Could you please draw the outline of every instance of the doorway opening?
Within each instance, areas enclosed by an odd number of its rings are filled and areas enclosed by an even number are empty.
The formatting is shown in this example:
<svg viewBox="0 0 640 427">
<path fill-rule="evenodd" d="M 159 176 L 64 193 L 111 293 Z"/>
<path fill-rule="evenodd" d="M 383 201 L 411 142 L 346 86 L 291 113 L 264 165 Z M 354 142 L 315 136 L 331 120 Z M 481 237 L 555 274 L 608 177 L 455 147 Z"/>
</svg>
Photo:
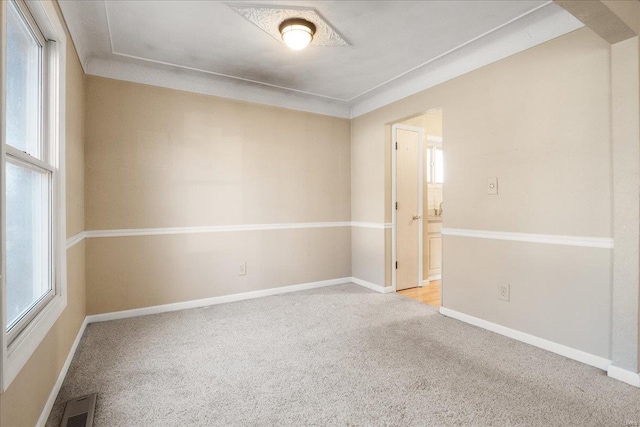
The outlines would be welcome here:
<svg viewBox="0 0 640 427">
<path fill-rule="evenodd" d="M 442 300 L 442 237 L 441 232 L 444 213 L 443 189 L 444 185 L 444 160 L 442 122 L 442 108 L 428 110 L 425 114 L 392 125 L 392 223 L 392 277 L 393 285 L 397 293 L 436 307 L 440 307 Z"/>
</svg>

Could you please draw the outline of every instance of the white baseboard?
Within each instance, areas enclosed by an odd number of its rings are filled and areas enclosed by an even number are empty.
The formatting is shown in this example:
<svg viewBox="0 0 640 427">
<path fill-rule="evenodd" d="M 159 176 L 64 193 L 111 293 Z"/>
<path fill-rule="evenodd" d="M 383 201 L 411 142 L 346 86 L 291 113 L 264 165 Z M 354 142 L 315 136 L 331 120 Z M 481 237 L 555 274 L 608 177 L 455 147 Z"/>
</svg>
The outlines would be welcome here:
<svg viewBox="0 0 640 427">
<path fill-rule="evenodd" d="M 354 283 L 364 287 L 375 291 L 384 294 L 393 292 L 393 288 L 391 287 L 387 287 L 378 285 L 364 280 L 353 277 L 349 279 Z"/>
<path fill-rule="evenodd" d="M 391 287 L 385 287 L 353 277 L 343 277 L 345 278 L 332 279 L 328 280 L 261 290 L 214 297 L 140 308 L 92 315 L 87 316 L 87 323 L 100 322 L 121 319 L 161 313 L 196 308 L 263 297 L 336 285 L 345 284 L 351 282 L 375 291 L 381 293 L 389 293 L 394 291 Z"/>
<path fill-rule="evenodd" d="M 508 337 L 534 346 L 586 364 L 606 371 L 611 366 L 611 360 L 563 345 L 491 322 L 462 313 L 444 307 L 440 307 L 441 314 Z"/>
<path fill-rule="evenodd" d="M 135 317 L 140 316 L 208 306 L 293 292 L 343 284 L 351 282 L 381 293 L 393 292 L 391 287 L 384 287 L 352 277 L 334 279 L 261 290 L 189 301 L 115 312 L 86 316 L 79 330 L 63 366 L 53 387 L 37 422 L 36 427 L 43 427 L 46 423 L 65 378 L 80 341 L 88 324 L 98 322 Z M 74 239 L 73 245 L 82 239 Z"/>
<path fill-rule="evenodd" d="M 45 426 L 59 392 L 61 388 L 76 351 L 88 323 L 87 317 L 86 316 L 69 351 L 68 355 L 48 398 L 35 427 L 41 427 Z"/>
<path fill-rule="evenodd" d="M 429 277 L 425 280 L 423 280 L 422 286 L 427 286 L 429 285 L 431 281 L 440 280 L 441 280 L 441 274 L 437 274 L 439 275 L 434 275 Z"/>
<path fill-rule="evenodd" d="M 167 304 L 128 310 L 99 314 L 87 316 L 88 323 L 107 321 L 175 311 L 202 307 L 275 295 L 336 285 L 349 283 L 352 279 L 349 277 L 321 281 L 281 287 L 214 297 Z"/>
<path fill-rule="evenodd" d="M 611 365 L 607 368 L 607 373 L 609 377 L 613 378 L 626 383 L 633 386 L 640 388 L 640 374 L 630 371 Z"/>
<path fill-rule="evenodd" d="M 385 287 L 353 277 L 341 278 L 249 292 L 182 302 L 108 313 L 86 316 L 79 330 L 65 362 L 53 387 L 36 425 L 40 427 L 45 425 L 65 378 L 80 341 L 88 323 L 120 319 L 207 306 L 299 291 L 343 284 L 351 282 L 383 294 L 394 292 L 392 287 Z M 559 344 L 490 322 L 443 307 L 440 307 L 440 313 L 444 315 L 523 342 L 607 371 L 609 376 L 640 388 L 640 375 L 611 365 L 610 360 Z"/>
<path fill-rule="evenodd" d="M 181 310 L 244 300 L 299 291 L 348 283 L 354 280 L 350 277 L 341 278 L 282 287 L 210 298 L 156 306 L 130 310 L 86 316 L 77 335 L 46 403 L 37 422 L 36 427 L 43 427 L 47 421 L 76 351 L 87 325 L 91 323 L 134 317 L 145 315 Z"/>
</svg>

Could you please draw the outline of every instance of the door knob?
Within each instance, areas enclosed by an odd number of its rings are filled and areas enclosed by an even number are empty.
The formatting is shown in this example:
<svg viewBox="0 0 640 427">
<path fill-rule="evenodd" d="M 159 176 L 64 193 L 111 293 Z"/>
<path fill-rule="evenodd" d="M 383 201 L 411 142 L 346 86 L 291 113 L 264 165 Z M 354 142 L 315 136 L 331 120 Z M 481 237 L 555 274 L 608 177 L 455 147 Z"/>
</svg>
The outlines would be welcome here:
<svg viewBox="0 0 640 427">
<path fill-rule="evenodd" d="M 419 215 L 414 215 L 412 219 L 415 220 L 417 220 L 421 218 L 421 216 Z"/>
</svg>

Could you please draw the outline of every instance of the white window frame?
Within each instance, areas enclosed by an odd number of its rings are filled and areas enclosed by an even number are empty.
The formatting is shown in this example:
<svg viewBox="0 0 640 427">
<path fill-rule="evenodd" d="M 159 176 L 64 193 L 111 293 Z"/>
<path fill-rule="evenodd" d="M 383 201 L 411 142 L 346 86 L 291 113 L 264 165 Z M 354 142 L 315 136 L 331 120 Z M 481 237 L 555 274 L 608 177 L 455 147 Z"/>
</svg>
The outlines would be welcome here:
<svg viewBox="0 0 640 427">
<path fill-rule="evenodd" d="M 425 151 L 425 181 L 429 184 L 443 184 L 443 182 L 437 182 L 436 179 L 437 171 L 436 154 L 436 150 L 442 150 L 443 148 L 442 138 L 437 136 L 427 135 L 427 147 Z M 429 154 L 431 158 L 429 163 Z"/>
<path fill-rule="evenodd" d="M 67 301 L 66 246 L 65 144 L 65 131 L 66 117 L 65 113 L 66 73 L 66 32 L 53 2 L 49 0 L 9 0 L 20 4 L 21 8 L 26 7 L 38 28 L 46 40 L 45 58 L 44 83 L 45 91 L 43 95 L 44 113 L 42 124 L 48 148 L 53 151 L 49 155 L 56 170 L 53 174 L 52 187 L 52 228 L 51 232 L 52 244 L 52 252 L 53 296 L 36 306 L 29 318 L 29 322 L 16 335 L 7 331 L 6 286 L 6 215 L 5 174 L 7 154 L 21 159 L 22 153 L 6 145 L 6 90 L 6 21 L 8 2 L 0 1 L 0 40 L 3 40 L 0 56 L 0 112 L 1 116 L 0 183 L 0 249 L 1 255 L 0 272 L 1 276 L 0 307 L 2 323 L 1 370 L 0 387 L 2 391 L 6 390 L 48 333 L 65 309 Z M 52 167 L 41 161 L 47 169 Z"/>
</svg>

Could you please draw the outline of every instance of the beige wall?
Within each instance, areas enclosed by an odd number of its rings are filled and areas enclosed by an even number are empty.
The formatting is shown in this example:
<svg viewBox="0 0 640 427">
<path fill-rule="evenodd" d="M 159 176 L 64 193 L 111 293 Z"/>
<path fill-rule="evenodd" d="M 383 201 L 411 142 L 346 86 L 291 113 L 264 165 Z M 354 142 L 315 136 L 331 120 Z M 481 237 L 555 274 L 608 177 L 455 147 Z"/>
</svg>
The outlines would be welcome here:
<svg viewBox="0 0 640 427">
<path fill-rule="evenodd" d="M 610 285 L 612 252 L 606 249 L 551 245 L 449 236 L 445 236 L 443 257 L 446 261 L 443 291 L 444 306 L 473 316 L 596 355 L 608 358 L 611 344 L 610 333 Z M 497 301 L 497 286 L 506 283 L 511 285 L 511 302 Z"/>
<path fill-rule="evenodd" d="M 606 237 L 611 237 L 610 47 L 585 28 L 486 67 L 351 121 L 94 77 L 85 79 L 70 39 L 68 44 L 67 111 L 67 237 L 84 230 L 336 221 L 390 222 L 390 124 L 440 106 L 444 108 L 447 166 L 447 227 Z M 381 284 L 390 284 L 390 230 L 371 228 L 328 228 L 101 238 L 84 241 L 68 250 L 68 307 L 7 391 L 0 396 L 0 426 L 33 425 L 39 416 L 86 313 L 93 314 L 350 276 Z M 444 306 L 602 356 L 610 356 L 611 252 L 607 250 L 449 237 L 445 238 Z M 488 199 L 483 192 L 486 176 L 500 176 L 500 196 Z M 499 302 L 493 295 L 497 282 L 511 282 L 512 303 Z M 237 276 L 238 264 L 248 262 L 248 275 Z"/>
<path fill-rule="evenodd" d="M 82 242 L 67 250 L 68 301 L 66 309 L 9 387 L 0 397 L 0 424 L 4 427 L 14 426 L 19 427 L 35 425 L 51 392 L 78 332 L 85 317 L 85 246 Z M 83 145 L 84 111 L 84 75 L 71 40 L 68 36 L 67 40 L 66 117 L 66 153 L 67 237 L 71 237 L 84 229 L 84 149 Z"/>
<path fill-rule="evenodd" d="M 581 29 L 352 120 L 352 209 L 354 221 L 382 221 L 390 218 L 390 142 L 387 134 L 390 124 L 437 107 L 443 107 L 443 132 L 446 161 L 444 227 L 575 236 L 612 237 L 612 211 L 610 46 L 589 30 Z M 582 256 L 585 248 L 563 247 L 565 265 L 534 276 L 546 283 L 538 285 L 524 278 L 531 273 L 544 271 L 545 258 L 532 255 L 545 250 L 555 254 L 558 248 L 532 243 L 504 243 L 514 255 L 531 262 L 511 265 L 507 262 L 470 263 L 474 256 L 483 258 L 496 243 L 492 241 L 444 237 L 444 306 L 499 323 L 605 357 L 609 356 L 610 325 L 611 251 L 606 249 L 591 250 L 586 258 Z M 378 284 L 389 284 L 390 273 L 383 274 L 378 262 L 386 255 L 385 269 L 391 269 L 390 246 L 364 247 L 353 239 L 353 276 L 358 277 L 374 265 L 378 274 L 370 280 Z M 520 298 L 539 288 L 539 304 L 533 305 L 500 302 L 497 298 L 497 281 L 511 281 L 512 298 Z M 563 316 L 588 317 L 593 328 L 568 322 L 552 325 L 540 321 L 541 327 L 532 327 L 544 316 L 558 320 Z M 485 187 L 487 177 L 499 176 L 499 196 L 487 196 Z M 466 296 L 479 293 L 486 295 L 485 299 L 469 304 Z M 466 254 L 456 250 L 461 239 L 469 243 Z M 598 273 L 585 277 L 580 271 L 592 271 L 596 264 Z M 515 323 L 516 312 L 523 320 Z M 383 236 L 384 230 L 370 230 Z M 487 313 L 502 313 L 491 318 Z M 369 241 L 382 241 L 372 236 Z"/>
<path fill-rule="evenodd" d="M 350 124 L 348 120 L 96 77 L 87 77 L 86 157 L 86 221 L 88 230 L 218 226 L 256 224 L 350 221 Z M 351 276 L 351 235 L 348 227 L 257 231 L 88 239 L 87 251 L 88 312 L 92 314 Z M 239 265 L 247 261 L 247 276 L 237 276 Z"/>
<path fill-rule="evenodd" d="M 91 314 L 117 311 L 206 298 L 345 277 L 350 277 L 350 227 L 337 228 L 251 231 L 216 233 L 202 233 L 89 239 L 87 243 L 87 312 Z M 238 276 L 238 265 L 247 261 L 248 271 L 246 276 Z"/>
</svg>

